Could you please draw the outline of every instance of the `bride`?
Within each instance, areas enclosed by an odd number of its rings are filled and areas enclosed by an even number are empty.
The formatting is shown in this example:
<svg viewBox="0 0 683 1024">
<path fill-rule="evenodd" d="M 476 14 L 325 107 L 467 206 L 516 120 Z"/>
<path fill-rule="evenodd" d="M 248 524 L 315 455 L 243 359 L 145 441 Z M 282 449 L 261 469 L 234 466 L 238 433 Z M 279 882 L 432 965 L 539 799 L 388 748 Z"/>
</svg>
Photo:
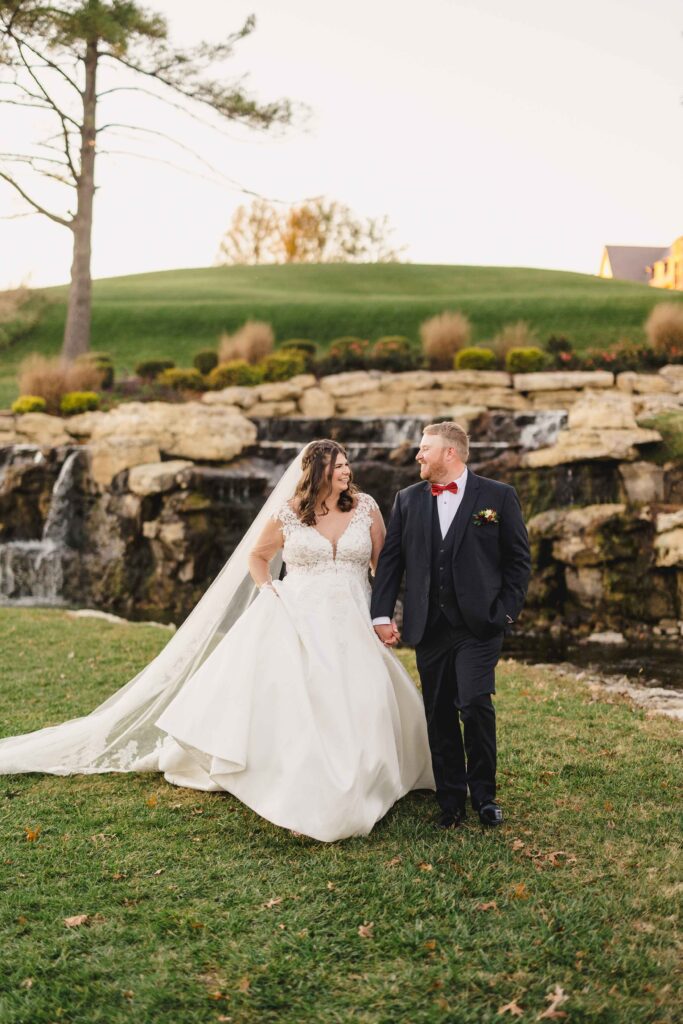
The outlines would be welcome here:
<svg viewBox="0 0 683 1024">
<path fill-rule="evenodd" d="M 42 772 L 59 775 L 160 770 L 171 784 L 202 790 L 229 792 L 272 823 L 326 842 L 367 833 L 400 797 L 413 789 L 434 787 L 422 698 L 395 655 L 379 641 L 370 622 L 368 567 L 374 568 L 384 539 L 384 524 L 375 500 L 355 487 L 344 447 L 331 440 L 316 440 L 308 444 L 289 467 L 226 566 L 173 638 L 147 668 L 87 716 L 22 736 L 0 740 L 0 774 Z M 283 558 L 287 575 L 278 579 Z"/>
</svg>

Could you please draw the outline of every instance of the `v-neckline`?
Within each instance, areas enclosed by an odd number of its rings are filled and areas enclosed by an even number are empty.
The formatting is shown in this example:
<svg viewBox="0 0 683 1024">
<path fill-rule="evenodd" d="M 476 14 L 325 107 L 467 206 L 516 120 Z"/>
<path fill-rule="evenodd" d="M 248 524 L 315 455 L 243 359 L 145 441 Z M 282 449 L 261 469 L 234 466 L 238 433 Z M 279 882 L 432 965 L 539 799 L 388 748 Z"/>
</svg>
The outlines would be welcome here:
<svg viewBox="0 0 683 1024">
<path fill-rule="evenodd" d="M 358 502 L 351 512 L 349 520 L 345 528 L 336 540 L 334 542 L 327 537 L 313 524 L 310 528 L 312 529 L 325 541 L 329 544 L 332 550 L 332 558 L 335 563 L 339 544 L 352 524 L 354 518 L 358 507 Z"/>
</svg>

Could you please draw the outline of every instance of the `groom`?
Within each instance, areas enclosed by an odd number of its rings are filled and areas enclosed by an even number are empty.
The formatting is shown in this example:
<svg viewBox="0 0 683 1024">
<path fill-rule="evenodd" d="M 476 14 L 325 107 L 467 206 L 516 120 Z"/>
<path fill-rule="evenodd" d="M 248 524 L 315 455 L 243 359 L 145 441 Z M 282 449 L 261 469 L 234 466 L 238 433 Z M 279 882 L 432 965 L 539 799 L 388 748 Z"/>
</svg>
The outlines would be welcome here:
<svg viewBox="0 0 683 1024">
<path fill-rule="evenodd" d="M 404 641 L 415 648 L 424 701 L 440 817 L 437 825 L 443 829 L 459 826 L 465 816 L 467 790 L 482 823 L 495 826 L 503 822 L 502 810 L 495 801 L 496 747 L 495 714 L 491 696 L 495 691 L 495 668 L 501 652 L 504 632 L 516 619 L 522 608 L 530 574 L 529 544 L 519 502 L 513 487 L 476 475 L 467 468 L 470 441 L 464 429 L 452 421 L 426 426 L 417 456 L 422 481 L 397 493 L 376 572 L 371 609 L 375 631 L 384 644 L 392 647 L 401 638 L 392 616 L 402 578 L 406 575 L 403 627 Z"/>
</svg>

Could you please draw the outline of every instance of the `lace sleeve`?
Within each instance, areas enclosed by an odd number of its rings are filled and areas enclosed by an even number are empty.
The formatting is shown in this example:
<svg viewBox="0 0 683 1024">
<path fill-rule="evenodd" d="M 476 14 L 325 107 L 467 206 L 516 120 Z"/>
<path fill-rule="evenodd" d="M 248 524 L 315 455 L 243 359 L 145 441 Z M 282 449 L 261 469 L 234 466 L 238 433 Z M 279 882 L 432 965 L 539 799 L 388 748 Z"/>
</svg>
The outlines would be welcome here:
<svg viewBox="0 0 683 1024">
<path fill-rule="evenodd" d="M 285 502 L 272 516 L 272 520 L 278 524 L 282 532 L 283 538 L 287 537 L 293 528 L 299 521 L 295 513 L 290 506 L 289 502 Z"/>
</svg>

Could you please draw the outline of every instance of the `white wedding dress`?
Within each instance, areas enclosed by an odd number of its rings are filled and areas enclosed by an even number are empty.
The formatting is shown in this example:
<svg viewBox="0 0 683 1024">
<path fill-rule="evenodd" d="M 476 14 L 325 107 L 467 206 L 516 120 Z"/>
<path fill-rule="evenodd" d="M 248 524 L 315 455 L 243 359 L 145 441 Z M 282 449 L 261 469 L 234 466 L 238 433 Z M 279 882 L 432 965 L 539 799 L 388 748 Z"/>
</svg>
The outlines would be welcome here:
<svg viewBox="0 0 683 1024">
<path fill-rule="evenodd" d="M 273 583 L 277 593 L 264 589 L 158 719 L 156 725 L 172 738 L 162 746 L 159 766 L 169 781 L 178 785 L 211 790 L 228 790 L 270 822 L 326 842 L 367 833 L 400 797 L 415 788 L 434 788 L 422 698 L 397 658 L 377 638 L 370 622 L 368 568 L 371 551 L 370 524 L 375 500 L 362 493 L 336 548 L 316 528 L 303 525 L 285 502 L 277 514 L 285 539 L 283 555 L 287 568 L 286 579 Z"/>
<path fill-rule="evenodd" d="M 412 789 L 434 787 L 422 698 L 396 656 L 377 639 L 370 621 L 368 569 L 372 546 L 369 528 L 376 503 L 362 494 L 336 547 L 313 527 L 304 526 L 288 506 L 302 469 L 303 449 L 287 470 L 236 550 L 197 606 L 155 659 L 88 715 L 30 733 L 0 740 L 0 774 L 39 772 L 61 775 L 162 771 L 171 784 L 203 790 L 230 792 L 263 817 L 276 824 L 325 842 L 368 833 L 394 802 Z M 249 553 L 268 519 L 279 518 L 284 536 L 285 580 L 273 583 L 277 593 L 256 590 L 247 570 Z"/>
</svg>

